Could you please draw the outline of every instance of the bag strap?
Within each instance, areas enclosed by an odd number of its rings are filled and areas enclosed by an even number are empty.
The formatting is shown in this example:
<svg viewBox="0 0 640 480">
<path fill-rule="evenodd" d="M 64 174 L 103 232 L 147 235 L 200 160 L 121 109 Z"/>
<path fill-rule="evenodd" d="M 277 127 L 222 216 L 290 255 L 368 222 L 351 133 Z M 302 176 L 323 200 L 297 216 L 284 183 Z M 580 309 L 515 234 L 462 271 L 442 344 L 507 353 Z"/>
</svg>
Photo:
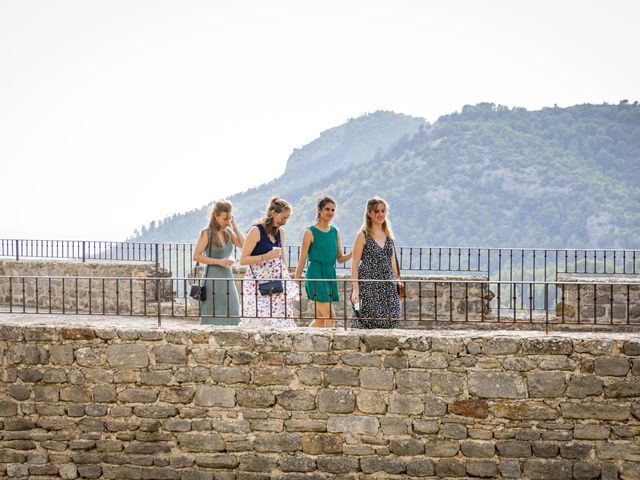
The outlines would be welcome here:
<svg viewBox="0 0 640 480">
<path fill-rule="evenodd" d="M 283 272 L 282 265 L 282 261 L 280 257 L 279 259 L 280 272 L 280 276 L 282 279 Z M 258 280 L 253 269 L 251 265 L 249 265 L 249 267 L 255 280 Z"/>
<path fill-rule="evenodd" d="M 401 273 L 400 265 L 399 262 L 397 254 L 394 240 L 392 240 L 393 247 L 394 253 L 395 264 L 396 264 L 398 272 L 398 275 L 397 279 L 400 279 Z"/>
<path fill-rule="evenodd" d="M 207 231 L 207 237 L 208 241 L 207 248 L 207 255 L 210 259 L 211 257 L 211 234 L 210 229 L 207 228 L 206 233 Z M 198 271 L 197 270 L 200 265 L 200 264 L 197 260 L 194 269 L 194 273 Z"/>
</svg>

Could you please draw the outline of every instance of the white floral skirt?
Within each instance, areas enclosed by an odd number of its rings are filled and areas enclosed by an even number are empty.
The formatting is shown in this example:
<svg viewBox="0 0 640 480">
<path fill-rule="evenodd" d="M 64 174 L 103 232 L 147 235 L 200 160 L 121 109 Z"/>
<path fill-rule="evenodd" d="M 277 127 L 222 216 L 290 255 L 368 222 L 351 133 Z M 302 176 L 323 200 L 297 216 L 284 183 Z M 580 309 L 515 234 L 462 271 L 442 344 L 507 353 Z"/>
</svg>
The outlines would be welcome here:
<svg viewBox="0 0 640 480">
<path fill-rule="evenodd" d="M 261 262 L 248 268 L 243 283 L 242 317 L 239 326 L 244 327 L 269 326 L 278 327 L 295 327 L 293 303 L 299 298 L 299 288 L 297 282 L 292 280 L 287 270 L 283 265 L 281 259 L 274 259 Z M 272 279 L 280 279 L 284 281 L 286 287 L 282 293 L 267 295 L 261 295 L 257 284 Z"/>
</svg>

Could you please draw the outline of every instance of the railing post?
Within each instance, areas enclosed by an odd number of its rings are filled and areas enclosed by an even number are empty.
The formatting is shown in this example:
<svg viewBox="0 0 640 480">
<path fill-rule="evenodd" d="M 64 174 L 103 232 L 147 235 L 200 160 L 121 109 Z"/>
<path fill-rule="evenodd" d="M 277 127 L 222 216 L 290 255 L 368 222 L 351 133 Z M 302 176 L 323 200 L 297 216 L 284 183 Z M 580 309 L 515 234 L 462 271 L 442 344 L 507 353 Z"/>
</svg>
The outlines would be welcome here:
<svg viewBox="0 0 640 480">
<path fill-rule="evenodd" d="M 16 257 L 16 261 L 18 261 L 20 256 L 19 253 L 19 244 L 20 246 L 19 240 L 15 240 L 15 247 Z"/>
<path fill-rule="evenodd" d="M 82 241 L 82 262 L 84 263 L 86 260 L 86 241 Z"/>
<path fill-rule="evenodd" d="M 158 327 L 162 326 L 161 325 L 161 300 L 160 294 L 159 271 L 159 263 L 158 259 L 159 247 L 158 243 L 155 243 L 155 266 L 156 288 L 157 312 L 158 323 Z"/>
</svg>

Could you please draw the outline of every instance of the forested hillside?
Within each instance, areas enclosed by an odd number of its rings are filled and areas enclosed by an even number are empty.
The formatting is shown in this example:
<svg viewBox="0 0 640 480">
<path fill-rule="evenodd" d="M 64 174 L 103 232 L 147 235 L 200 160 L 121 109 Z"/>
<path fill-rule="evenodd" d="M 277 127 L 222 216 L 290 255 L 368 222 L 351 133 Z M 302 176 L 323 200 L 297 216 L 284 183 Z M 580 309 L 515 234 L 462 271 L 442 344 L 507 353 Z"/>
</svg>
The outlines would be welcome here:
<svg viewBox="0 0 640 480">
<path fill-rule="evenodd" d="M 423 120 L 388 112 L 379 112 L 356 119 L 323 133 L 318 139 L 292 154 L 282 178 L 232 197 L 241 227 L 248 228 L 252 220 L 258 217 L 270 195 L 278 194 L 294 203 L 294 213 L 287 227 L 289 243 L 299 243 L 305 226 L 313 221 L 316 197 L 325 192 L 335 197 L 339 203 L 336 223 L 343 232 L 345 243 L 350 243 L 362 220 L 365 200 L 374 195 L 384 196 L 391 205 L 390 217 L 400 245 L 424 245 L 538 247 L 603 247 L 638 248 L 640 235 L 640 105 L 624 101 L 617 105 L 585 105 L 529 111 L 519 108 L 511 109 L 488 103 L 464 107 L 461 112 L 441 117 L 431 126 Z M 145 241 L 195 241 L 198 231 L 207 223 L 207 206 L 153 224 L 133 239 Z"/>
</svg>

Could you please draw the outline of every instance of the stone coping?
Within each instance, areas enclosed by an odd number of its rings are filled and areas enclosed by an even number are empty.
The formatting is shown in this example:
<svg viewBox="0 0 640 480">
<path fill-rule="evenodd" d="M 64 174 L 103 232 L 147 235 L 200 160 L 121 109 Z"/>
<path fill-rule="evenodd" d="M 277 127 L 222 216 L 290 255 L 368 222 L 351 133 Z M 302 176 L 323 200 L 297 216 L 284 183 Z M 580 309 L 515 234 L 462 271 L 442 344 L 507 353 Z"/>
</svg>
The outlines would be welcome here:
<svg viewBox="0 0 640 480">
<path fill-rule="evenodd" d="M 517 330 L 495 329 L 490 330 L 456 329 L 411 330 L 407 329 L 387 330 L 367 330 L 345 329 L 338 327 L 331 329 L 314 329 L 306 327 L 286 328 L 267 327 L 263 328 L 241 328 L 233 326 L 221 326 L 199 325 L 196 320 L 166 318 L 162 318 L 162 327 L 157 327 L 157 317 L 129 317 L 74 315 L 36 314 L 0 314 L 0 327 L 45 328 L 85 328 L 101 330 L 128 331 L 137 330 L 165 332 L 200 332 L 207 331 L 216 332 L 225 331 L 242 332 L 253 335 L 278 333 L 296 335 L 304 334 L 316 336 L 383 336 L 402 338 L 457 338 L 462 339 L 508 337 L 535 339 L 567 338 L 577 340 L 596 340 L 640 341 L 640 332 L 580 331 L 555 331 L 547 333 L 536 330 Z"/>
<path fill-rule="evenodd" d="M 580 283 L 599 284 L 640 284 L 640 277 L 631 277 L 627 276 L 623 277 L 620 276 L 616 277 L 585 277 L 576 276 L 572 277 L 558 277 L 557 281 L 552 282 L 556 284 L 563 283 L 575 283 L 582 282 Z"/>
</svg>

